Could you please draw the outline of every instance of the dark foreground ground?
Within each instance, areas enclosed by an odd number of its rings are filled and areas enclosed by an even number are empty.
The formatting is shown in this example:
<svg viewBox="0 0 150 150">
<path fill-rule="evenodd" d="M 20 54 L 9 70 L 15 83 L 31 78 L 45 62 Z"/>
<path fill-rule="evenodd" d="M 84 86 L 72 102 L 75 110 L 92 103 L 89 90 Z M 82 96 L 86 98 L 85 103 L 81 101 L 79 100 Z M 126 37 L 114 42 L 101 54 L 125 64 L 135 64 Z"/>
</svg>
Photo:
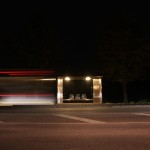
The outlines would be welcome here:
<svg viewBox="0 0 150 150">
<path fill-rule="evenodd" d="M 145 105 L 123 106 L 115 106 L 87 104 L 64 104 L 66 105 L 48 106 L 26 106 L 0 107 L 0 150 L 84 150 L 126 150 L 150 150 L 150 106 Z"/>
</svg>

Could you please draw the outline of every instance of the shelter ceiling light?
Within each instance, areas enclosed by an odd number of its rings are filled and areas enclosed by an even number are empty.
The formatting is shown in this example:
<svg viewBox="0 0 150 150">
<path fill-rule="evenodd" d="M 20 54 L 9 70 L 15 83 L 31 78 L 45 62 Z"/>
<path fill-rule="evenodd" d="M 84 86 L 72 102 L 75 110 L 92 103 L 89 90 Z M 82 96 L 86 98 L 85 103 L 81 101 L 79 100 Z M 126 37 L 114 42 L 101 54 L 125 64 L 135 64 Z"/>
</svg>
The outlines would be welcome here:
<svg viewBox="0 0 150 150">
<path fill-rule="evenodd" d="M 88 76 L 84 79 L 87 81 L 91 80 L 91 77 Z"/>
<path fill-rule="evenodd" d="M 71 80 L 70 77 L 65 77 L 66 82 L 67 81 L 70 81 Z"/>
</svg>

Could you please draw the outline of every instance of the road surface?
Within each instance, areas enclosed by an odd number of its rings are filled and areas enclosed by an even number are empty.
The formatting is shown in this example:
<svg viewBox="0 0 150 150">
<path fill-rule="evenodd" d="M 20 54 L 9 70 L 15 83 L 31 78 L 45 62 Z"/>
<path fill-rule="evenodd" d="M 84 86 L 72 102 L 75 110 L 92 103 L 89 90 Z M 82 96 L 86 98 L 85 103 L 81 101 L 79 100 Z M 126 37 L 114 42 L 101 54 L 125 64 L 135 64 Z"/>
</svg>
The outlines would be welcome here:
<svg viewBox="0 0 150 150">
<path fill-rule="evenodd" d="M 98 107 L 92 107 L 94 108 L 86 107 L 80 107 L 76 107 L 59 108 L 39 107 L 22 107 L 0 108 L 0 150 L 150 150 L 150 107 Z"/>
</svg>

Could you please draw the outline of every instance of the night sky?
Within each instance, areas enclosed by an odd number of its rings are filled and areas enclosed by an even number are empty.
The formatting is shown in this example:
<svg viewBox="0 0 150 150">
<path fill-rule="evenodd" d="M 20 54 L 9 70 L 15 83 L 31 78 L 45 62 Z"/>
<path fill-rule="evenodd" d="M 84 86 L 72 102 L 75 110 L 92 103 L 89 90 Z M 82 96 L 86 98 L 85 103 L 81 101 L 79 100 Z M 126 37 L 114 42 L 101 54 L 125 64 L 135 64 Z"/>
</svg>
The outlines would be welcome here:
<svg viewBox="0 0 150 150">
<path fill-rule="evenodd" d="M 93 17 L 88 14 L 76 14 L 76 12 L 71 12 L 71 14 L 68 12 L 64 12 L 60 10 L 53 11 L 48 9 L 44 10 L 44 8 L 38 9 L 39 8 L 18 9 L 14 9 L 12 8 L 4 11 L 2 32 L 1 36 L 3 41 L 3 46 L 1 52 L 2 59 L 5 59 L 1 63 L 1 68 L 28 68 L 28 65 L 24 64 L 27 62 L 22 62 L 22 60 L 18 59 L 22 54 L 18 55 L 13 53 L 14 55 L 8 56 L 9 51 L 12 51 L 11 47 L 9 47 L 10 43 L 14 46 L 14 50 L 18 45 L 21 46 L 20 50 L 16 50 L 16 53 L 21 50 L 24 42 L 29 48 L 28 41 L 28 36 L 30 39 L 31 33 L 34 29 L 36 34 L 34 38 L 40 43 L 40 40 L 45 40 L 45 46 L 48 39 L 47 36 L 52 36 L 52 44 L 53 42 L 53 38 L 59 41 L 57 45 L 61 45 L 59 49 L 54 53 L 58 58 L 58 63 L 55 58 L 53 63 L 57 65 L 52 65 L 53 69 L 63 66 L 63 69 L 68 71 L 73 70 L 78 67 L 82 69 L 88 65 L 89 61 L 88 59 L 92 56 L 95 48 L 94 45 L 95 31 L 95 27 Z M 28 54 L 32 56 L 35 51 L 41 51 L 40 55 L 43 50 L 40 46 L 42 47 L 44 43 L 38 45 L 38 49 L 35 50 L 33 46 L 33 51 L 28 51 Z M 45 30 L 49 32 L 43 39 L 40 39 L 40 33 L 44 31 L 41 30 Z M 34 65 L 30 68 L 38 68 L 38 65 Z M 50 47 L 45 47 L 51 51 Z M 51 67 L 51 64 L 45 67 Z M 29 52 L 33 52 L 32 54 Z M 34 55 L 33 58 L 34 61 Z"/>
<path fill-rule="evenodd" d="M 20 7 L 17 5 L 7 6 L 7 5 L 3 7 L 1 15 L 1 39 L 2 43 L 1 48 L 1 57 L 0 68 L 3 69 L 15 68 L 22 69 L 30 68 L 32 69 L 45 68 L 50 68 L 67 72 L 82 72 L 90 73 L 90 72 L 94 66 L 91 62 L 95 56 L 96 46 L 96 38 L 98 34 L 105 30 L 121 28 L 128 28 L 134 32 L 138 34 L 144 34 L 149 31 L 149 27 L 150 23 L 148 16 L 149 16 L 148 12 L 144 12 L 142 8 L 142 12 L 135 9 L 130 9 L 115 7 L 106 7 L 108 6 L 98 8 L 82 7 L 77 7 L 73 5 L 70 7 L 59 7 L 51 5 L 40 7 L 27 6 L 22 4 Z M 56 45 L 59 45 L 59 47 L 56 51 L 54 50 L 55 56 L 56 58 L 52 61 L 50 57 L 49 62 L 42 65 L 43 60 L 46 56 L 45 49 L 50 53 L 51 47 L 47 43 L 53 42 L 54 38 L 56 41 Z M 41 36 L 40 34 L 48 32 L 47 34 Z M 36 46 L 33 44 L 36 40 Z M 42 45 L 48 45 L 46 48 Z M 39 65 L 39 61 L 41 61 L 41 65 Z M 31 62 L 28 61 L 33 61 L 33 66 Z M 52 36 L 49 39 L 48 36 Z M 30 37 L 33 39 L 30 41 Z M 55 45 L 52 49 L 55 49 Z M 35 55 L 40 55 L 41 59 L 40 57 Z M 35 33 L 35 35 L 31 36 Z M 31 63 L 31 65 L 27 64 Z M 27 47 L 24 49 L 22 48 Z"/>
</svg>

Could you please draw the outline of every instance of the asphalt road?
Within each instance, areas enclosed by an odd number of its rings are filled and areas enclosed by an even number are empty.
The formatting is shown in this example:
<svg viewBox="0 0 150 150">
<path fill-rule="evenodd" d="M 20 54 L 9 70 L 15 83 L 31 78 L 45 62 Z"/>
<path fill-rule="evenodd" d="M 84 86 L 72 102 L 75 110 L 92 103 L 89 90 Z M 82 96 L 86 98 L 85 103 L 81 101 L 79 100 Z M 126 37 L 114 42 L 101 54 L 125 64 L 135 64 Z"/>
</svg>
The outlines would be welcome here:
<svg viewBox="0 0 150 150">
<path fill-rule="evenodd" d="M 150 107 L 141 106 L 131 107 L 125 107 L 120 107 L 86 107 L 76 107 L 59 108 L 39 107 L 20 107 L 0 108 L 0 150 L 84 150 L 146 150 L 150 150 Z"/>
</svg>

